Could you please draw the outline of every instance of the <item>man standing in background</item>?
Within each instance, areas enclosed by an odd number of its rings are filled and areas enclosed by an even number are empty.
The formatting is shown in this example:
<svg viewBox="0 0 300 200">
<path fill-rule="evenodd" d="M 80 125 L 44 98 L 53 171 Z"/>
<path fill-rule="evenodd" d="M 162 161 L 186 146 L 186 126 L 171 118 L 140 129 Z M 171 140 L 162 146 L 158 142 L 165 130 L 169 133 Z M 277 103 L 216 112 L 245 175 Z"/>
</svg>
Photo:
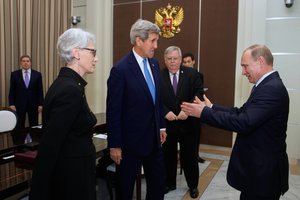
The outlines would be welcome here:
<svg viewBox="0 0 300 200">
<path fill-rule="evenodd" d="M 196 138 L 197 143 L 196 150 L 195 150 L 197 157 L 198 162 L 203 163 L 205 162 L 205 160 L 199 156 L 199 147 L 200 143 L 201 127 L 201 122 L 200 124 L 199 119 L 195 119 L 195 129 L 197 136 L 197 140 Z M 191 53 L 184 53 L 182 57 L 182 65 L 188 67 L 194 68 L 195 62 L 195 58 L 193 54 Z M 200 76 L 202 84 L 202 85 L 204 84 L 204 80 L 203 75 L 202 73 L 198 72 Z"/>
<path fill-rule="evenodd" d="M 195 96 L 202 97 L 203 95 L 203 88 L 201 79 L 199 74 L 196 70 L 189 67 L 185 67 L 181 65 L 182 61 L 182 56 L 180 48 L 175 46 L 169 46 L 164 53 L 164 59 L 166 67 L 161 73 L 163 84 L 162 91 L 164 106 L 164 114 L 166 121 L 166 125 L 168 137 L 163 147 L 164 147 L 167 176 L 165 192 L 168 192 L 176 189 L 177 159 L 177 144 L 179 141 L 180 149 L 180 161 L 189 190 L 190 195 L 193 199 L 198 197 L 198 189 L 199 169 L 195 150 L 198 143 L 196 140 L 198 137 L 194 127 L 195 117 L 189 117 L 181 110 L 180 106 L 183 101 L 194 101 Z"/>
<path fill-rule="evenodd" d="M 12 110 L 16 112 L 18 118 L 16 128 L 24 128 L 25 126 L 26 113 L 28 114 L 29 126 L 34 126 L 38 125 L 38 113 L 42 111 L 42 106 L 44 98 L 43 95 L 43 91 L 42 78 L 41 73 L 35 70 L 31 69 L 31 57 L 28 55 L 24 55 L 20 57 L 20 67 L 22 68 L 11 73 L 10 85 L 9 96 L 9 105 Z"/>
</svg>

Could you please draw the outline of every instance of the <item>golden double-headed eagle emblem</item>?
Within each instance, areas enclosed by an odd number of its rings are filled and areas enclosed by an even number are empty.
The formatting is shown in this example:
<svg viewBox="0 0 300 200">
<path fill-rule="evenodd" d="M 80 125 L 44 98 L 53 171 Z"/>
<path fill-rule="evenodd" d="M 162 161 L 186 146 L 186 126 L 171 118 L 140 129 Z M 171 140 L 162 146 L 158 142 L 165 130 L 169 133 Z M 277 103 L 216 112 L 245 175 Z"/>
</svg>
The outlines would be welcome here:
<svg viewBox="0 0 300 200">
<path fill-rule="evenodd" d="M 184 11 L 182 7 L 176 6 L 172 7 L 169 2 L 167 6 L 165 7 L 167 8 L 162 7 L 156 10 L 155 13 L 155 24 L 158 25 L 161 30 L 161 31 L 160 35 L 165 38 L 171 38 L 175 36 L 175 34 L 179 33 L 181 30 L 179 26 L 183 21 L 184 17 Z"/>
</svg>

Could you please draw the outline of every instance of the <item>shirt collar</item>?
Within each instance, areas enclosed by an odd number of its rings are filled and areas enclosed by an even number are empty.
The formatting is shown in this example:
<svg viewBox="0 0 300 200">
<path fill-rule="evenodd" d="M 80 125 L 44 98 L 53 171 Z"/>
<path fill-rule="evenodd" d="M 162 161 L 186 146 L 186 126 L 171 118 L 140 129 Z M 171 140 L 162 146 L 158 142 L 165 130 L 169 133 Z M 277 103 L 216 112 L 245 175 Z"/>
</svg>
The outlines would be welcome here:
<svg viewBox="0 0 300 200">
<path fill-rule="evenodd" d="M 133 53 L 137 61 L 140 66 L 144 66 L 142 64 L 144 58 L 139 55 L 139 54 L 135 52 L 134 48 L 132 48 Z"/>
<path fill-rule="evenodd" d="M 31 68 L 30 68 L 26 71 L 29 73 L 31 73 Z M 22 73 L 25 73 L 26 70 L 22 68 Z"/>
<path fill-rule="evenodd" d="M 178 69 L 176 73 L 175 73 L 177 77 L 178 77 L 180 69 L 179 70 Z M 172 73 L 169 71 L 170 76 L 171 75 L 174 75 L 174 73 Z"/>
<path fill-rule="evenodd" d="M 272 70 L 272 71 L 265 74 L 255 83 L 256 88 L 266 77 L 275 72 L 275 70 Z"/>
</svg>

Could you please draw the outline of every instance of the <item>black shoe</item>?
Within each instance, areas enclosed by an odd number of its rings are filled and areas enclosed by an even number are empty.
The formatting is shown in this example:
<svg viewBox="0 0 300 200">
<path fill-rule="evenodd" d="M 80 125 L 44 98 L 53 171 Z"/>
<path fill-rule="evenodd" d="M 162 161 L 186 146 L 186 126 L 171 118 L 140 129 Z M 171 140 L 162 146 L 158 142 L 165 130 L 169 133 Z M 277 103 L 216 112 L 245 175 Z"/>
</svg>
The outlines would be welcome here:
<svg viewBox="0 0 300 200">
<path fill-rule="evenodd" d="M 204 163 L 205 161 L 203 158 L 199 157 L 197 159 L 199 163 Z"/>
<path fill-rule="evenodd" d="M 168 192 L 176 189 L 176 186 L 168 187 L 167 185 L 165 188 L 165 194 L 169 193 Z"/>
<path fill-rule="evenodd" d="M 197 198 L 199 194 L 198 189 L 196 188 L 192 188 L 192 190 L 191 188 L 189 192 L 191 197 L 192 198 Z"/>
</svg>

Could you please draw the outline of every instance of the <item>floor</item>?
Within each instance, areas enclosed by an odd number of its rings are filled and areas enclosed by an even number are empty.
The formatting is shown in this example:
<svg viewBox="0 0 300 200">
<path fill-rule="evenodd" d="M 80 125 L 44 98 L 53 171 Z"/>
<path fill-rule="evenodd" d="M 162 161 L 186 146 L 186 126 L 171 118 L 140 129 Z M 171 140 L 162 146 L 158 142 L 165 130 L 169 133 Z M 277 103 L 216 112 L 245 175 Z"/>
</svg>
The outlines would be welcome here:
<svg viewBox="0 0 300 200">
<path fill-rule="evenodd" d="M 202 164 L 199 163 L 200 174 L 198 188 L 200 194 L 197 199 L 204 200 L 238 200 L 239 198 L 240 192 L 229 186 L 226 180 L 226 173 L 228 165 L 231 149 L 206 145 L 200 145 L 200 156 L 206 160 L 206 162 Z M 285 195 L 280 198 L 280 200 L 295 200 L 300 199 L 300 165 L 299 163 L 296 165 L 290 165 L 290 172 L 289 183 L 290 189 Z M 177 190 L 172 191 L 165 195 L 165 200 L 192 200 L 189 195 L 185 180 L 184 175 L 180 175 L 178 170 L 177 183 Z M 145 186 L 143 183 L 142 188 L 142 199 L 145 199 Z"/>
<path fill-rule="evenodd" d="M 229 186 L 226 181 L 226 173 L 228 165 L 231 149 L 227 148 L 205 145 L 200 145 L 200 150 L 199 155 L 207 161 L 202 164 L 199 163 L 200 174 L 198 188 L 200 194 L 199 195 L 198 200 L 238 200 L 240 193 L 236 190 Z M 300 165 L 299 160 L 296 164 L 290 165 L 289 190 L 280 200 L 296 200 L 300 199 Z M 178 169 L 177 184 L 177 190 L 172 191 L 165 195 L 165 200 L 193 200 L 189 195 L 185 180 L 184 175 L 180 175 Z M 108 200 L 109 196 L 105 187 L 105 182 L 102 180 L 98 180 L 97 193 L 97 200 Z M 146 187 L 143 179 L 142 181 L 142 199 L 145 199 L 145 193 Z M 10 200 L 20 199 L 24 200 L 28 200 L 28 198 L 18 198 L 14 197 L 9 199 Z"/>
</svg>

